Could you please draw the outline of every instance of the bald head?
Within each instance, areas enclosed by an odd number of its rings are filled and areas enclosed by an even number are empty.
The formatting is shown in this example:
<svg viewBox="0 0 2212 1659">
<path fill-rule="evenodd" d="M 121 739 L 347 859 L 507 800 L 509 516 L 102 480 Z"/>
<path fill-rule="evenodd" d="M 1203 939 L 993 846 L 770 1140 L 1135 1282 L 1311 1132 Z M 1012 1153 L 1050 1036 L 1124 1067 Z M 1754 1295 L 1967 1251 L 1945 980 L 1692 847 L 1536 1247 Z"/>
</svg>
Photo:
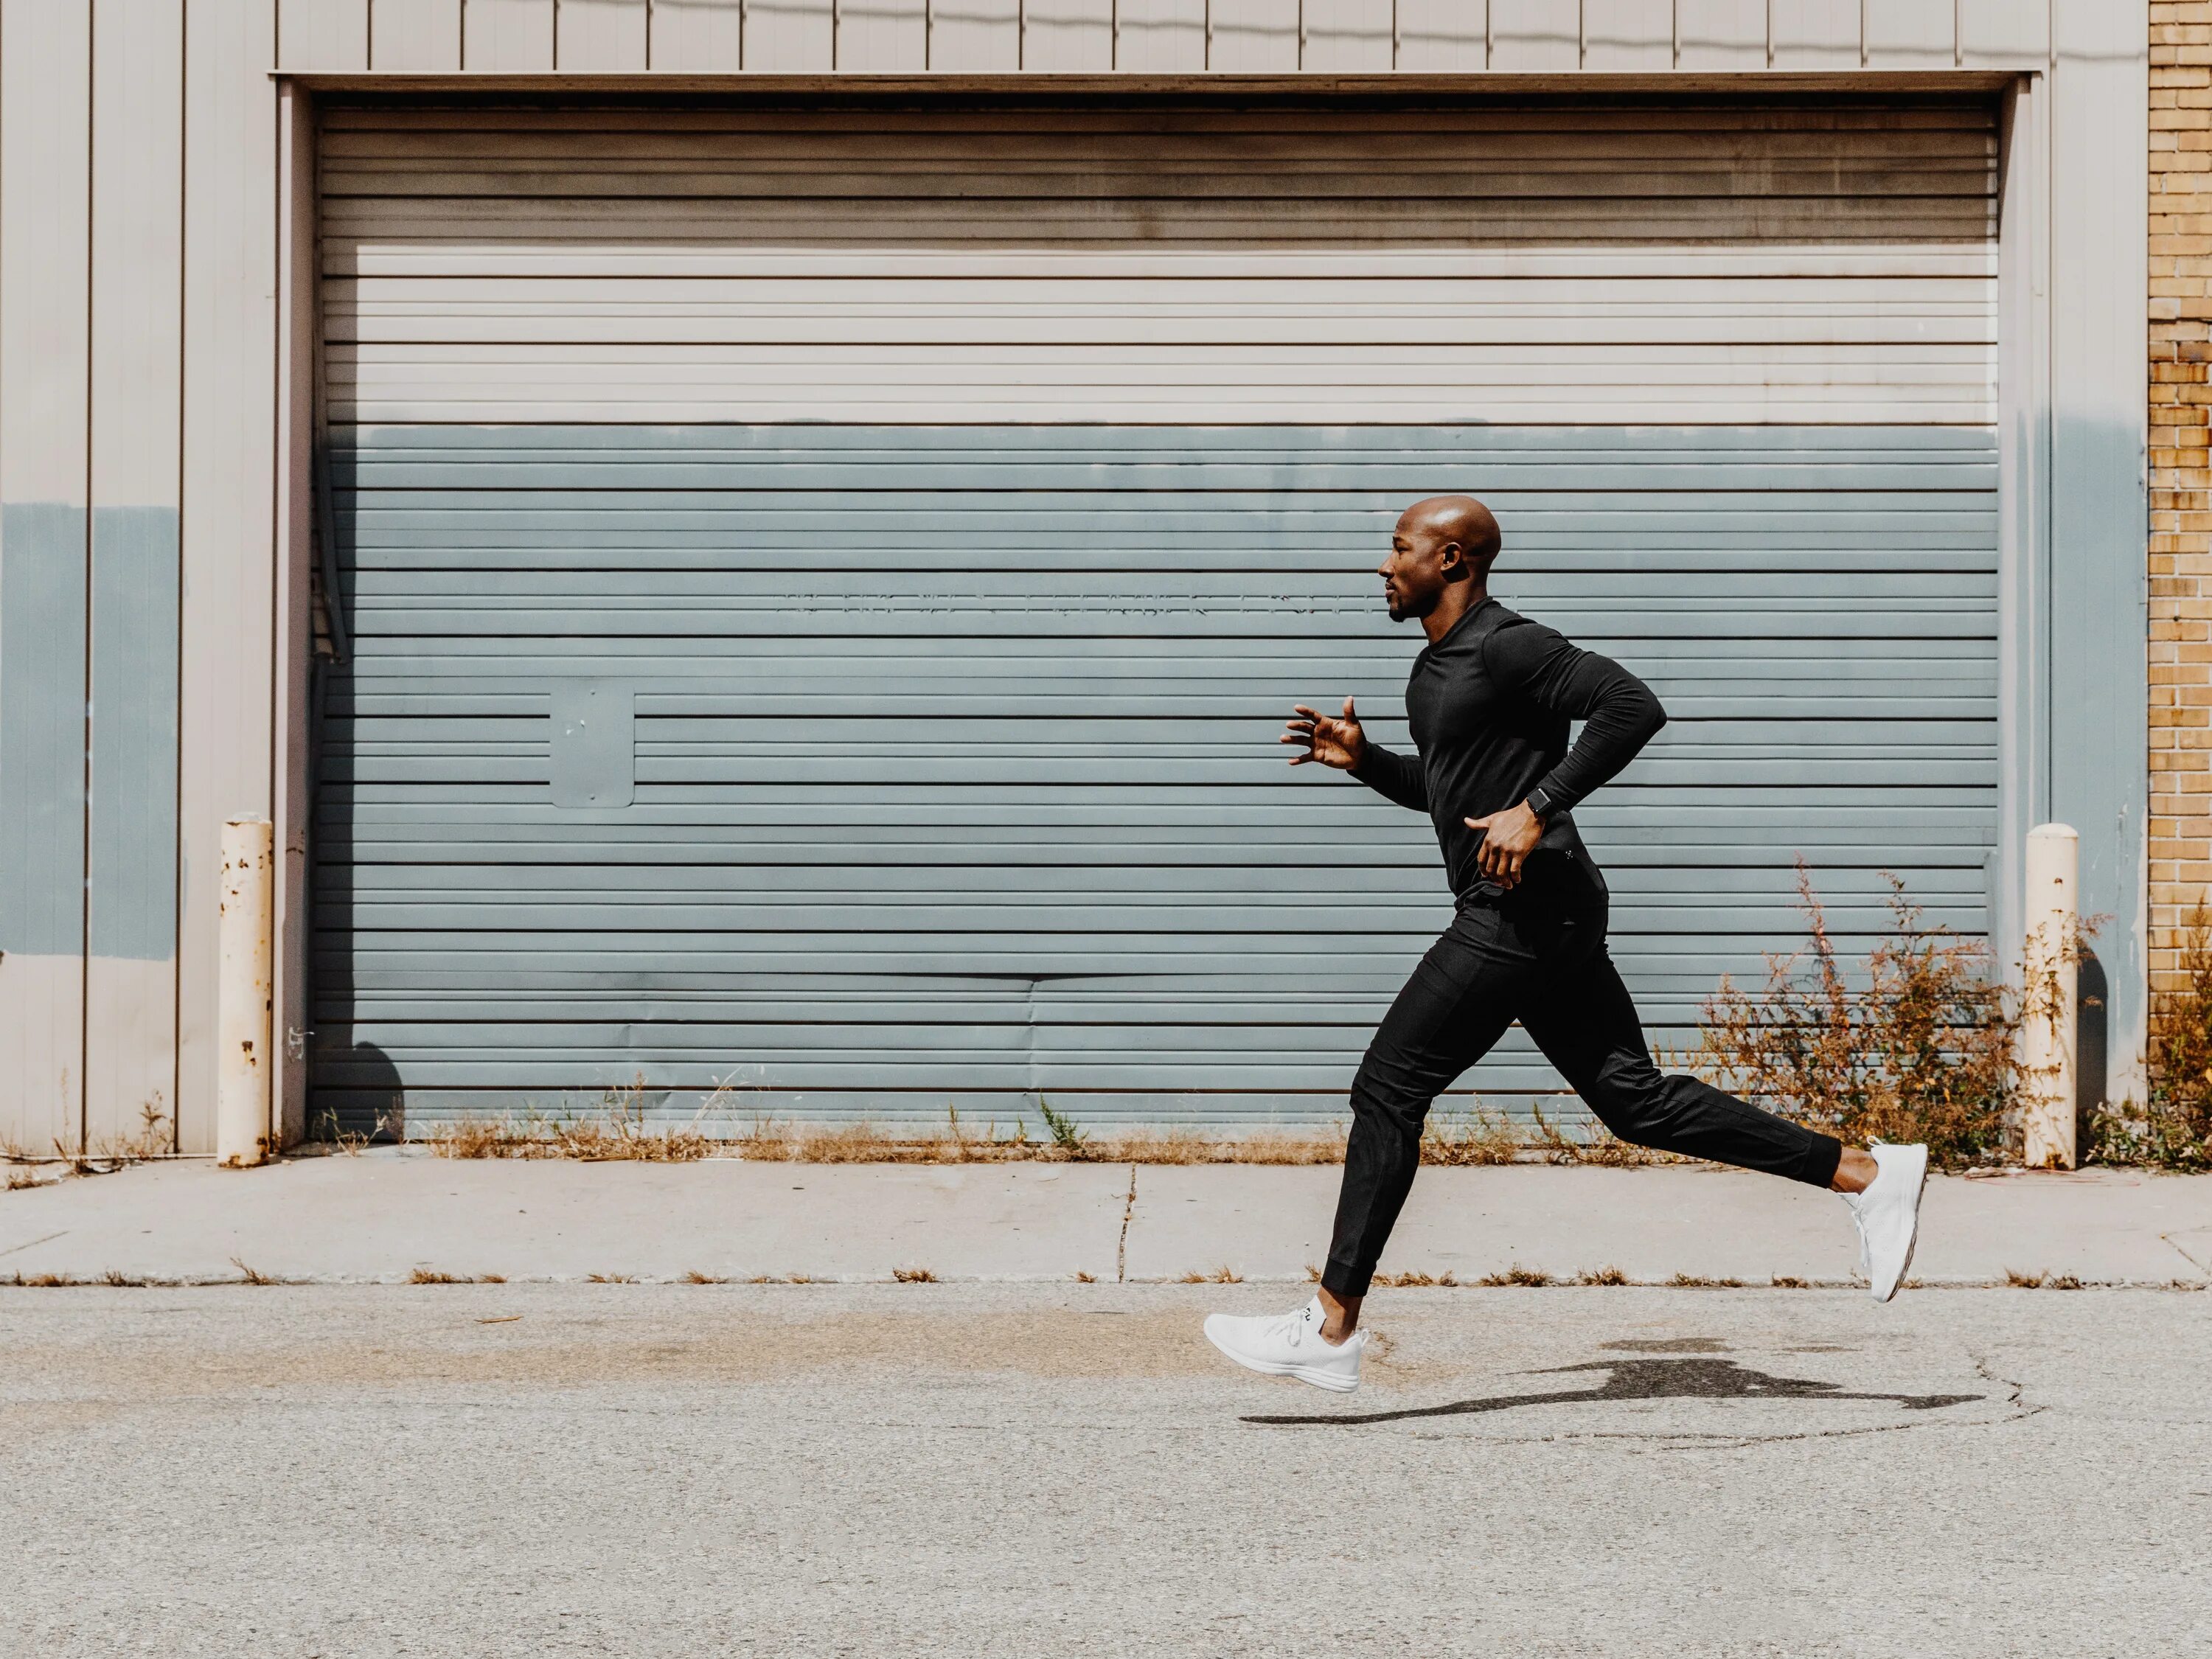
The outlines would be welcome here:
<svg viewBox="0 0 2212 1659">
<path fill-rule="evenodd" d="M 1486 574 L 1502 547 L 1502 534 L 1494 516 L 1484 503 L 1467 495 L 1448 495 L 1423 499 L 1404 510 L 1397 526 L 1401 532 L 1411 532 L 1437 541 L 1457 543 L 1475 575 Z"/>
<path fill-rule="evenodd" d="M 1394 620 L 1437 618 L 1440 623 L 1455 617 L 1486 589 L 1486 576 L 1503 544 L 1499 526 L 1486 506 L 1470 495 L 1448 495 L 1423 499 L 1403 511 L 1394 531 L 1391 553 L 1380 568 L 1390 614 Z"/>
</svg>

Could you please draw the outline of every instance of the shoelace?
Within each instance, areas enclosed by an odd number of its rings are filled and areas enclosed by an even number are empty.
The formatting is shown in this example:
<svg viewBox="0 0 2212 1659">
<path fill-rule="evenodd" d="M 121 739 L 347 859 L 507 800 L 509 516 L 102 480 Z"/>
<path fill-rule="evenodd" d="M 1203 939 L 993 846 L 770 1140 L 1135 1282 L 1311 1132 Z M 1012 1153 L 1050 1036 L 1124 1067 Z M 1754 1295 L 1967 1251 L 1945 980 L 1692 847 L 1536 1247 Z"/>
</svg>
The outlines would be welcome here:
<svg viewBox="0 0 2212 1659">
<path fill-rule="evenodd" d="M 1272 1334 L 1285 1336 L 1291 1346 L 1297 1347 L 1302 1345 L 1307 1310 L 1302 1309 L 1278 1318 Z"/>
</svg>

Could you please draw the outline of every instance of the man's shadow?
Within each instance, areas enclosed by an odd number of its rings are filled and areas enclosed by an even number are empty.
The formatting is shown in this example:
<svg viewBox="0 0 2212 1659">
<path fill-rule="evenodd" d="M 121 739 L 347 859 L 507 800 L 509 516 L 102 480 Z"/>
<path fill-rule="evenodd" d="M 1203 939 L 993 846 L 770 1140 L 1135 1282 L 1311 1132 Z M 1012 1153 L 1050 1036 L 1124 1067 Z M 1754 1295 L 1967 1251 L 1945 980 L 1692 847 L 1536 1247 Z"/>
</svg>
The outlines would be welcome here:
<svg viewBox="0 0 2212 1659">
<path fill-rule="evenodd" d="M 1501 1411 L 1540 1405 L 1671 1399 L 1808 1399 L 1892 1402 L 1917 1412 L 1983 1400 L 1980 1395 L 1850 1392 L 1831 1382 L 1771 1376 L 1723 1358 L 1607 1360 L 1548 1370 L 1541 1375 L 1603 1370 L 1606 1379 L 1595 1389 L 1480 1398 L 1440 1406 L 1352 1415 L 1247 1415 L 1240 1420 L 1269 1425 L 1347 1426 Z"/>
</svg>

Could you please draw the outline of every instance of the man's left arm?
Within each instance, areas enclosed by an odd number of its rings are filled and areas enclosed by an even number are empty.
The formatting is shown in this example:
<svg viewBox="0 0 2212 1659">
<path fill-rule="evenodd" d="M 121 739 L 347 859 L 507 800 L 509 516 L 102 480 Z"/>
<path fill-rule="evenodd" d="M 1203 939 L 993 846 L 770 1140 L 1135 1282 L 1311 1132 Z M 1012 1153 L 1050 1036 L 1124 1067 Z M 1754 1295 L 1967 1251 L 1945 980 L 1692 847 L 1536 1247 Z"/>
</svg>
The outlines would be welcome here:
<svg viewBox="0 0 2212 1659">
<path fill-rule="evenodd" d="M 1649 687 L 1614 660 L 1577 647 L 1548 627 L 1527 622 L 1496 629 L 1485 642 L 1484 665 L 1494 684 L 1584 724 L 1571 750 L 1537 783 L 1527 800 L 1468 824 L 1486 831 L 1478 861 L 1485 874 L 1510 886 L 1518 879 L 1522 863 L 1540 839 L 1546 820 L 1571 808 L 1625 768 L 1666 723 L 1666 712 Z"/>
</svg>

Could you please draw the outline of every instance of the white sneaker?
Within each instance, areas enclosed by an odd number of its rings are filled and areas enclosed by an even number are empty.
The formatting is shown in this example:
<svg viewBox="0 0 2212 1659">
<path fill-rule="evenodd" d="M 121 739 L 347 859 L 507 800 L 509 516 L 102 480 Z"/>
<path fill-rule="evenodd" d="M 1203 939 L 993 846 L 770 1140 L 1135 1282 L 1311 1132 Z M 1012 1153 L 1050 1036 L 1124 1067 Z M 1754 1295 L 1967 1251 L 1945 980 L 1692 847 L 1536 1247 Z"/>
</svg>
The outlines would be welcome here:
<svg viewBox="0 0 2212 1659">
<path fill-rule="evenodd" d="M 1869 1150 L 1879 1168 L 1875 1180 L 1862 1193 L 1842 1194 L 1851 1211 L 1860 1239 L 1862 1269 L 1869 1279 L 1874 1300 L 1886 1303 L 1892 1298 L 1910 1266 L 1917 1240 L 1917 1213 L 1927 1172 L 1927 1150 L 1924 1145 L 1900 1146 L 1877 1144 Z"/>
<path fill-rule="evenodd" d="M 1321 1334 L 1325 1315 L 1316 1297 L 1304 1307 L 1288 1314 L 1255 1316 L 1208 1316 L 1203 1327 L 1206 1338 L 1226 1356 L 1246 1369 L 1272 1376 L 1289 1376 L 1332 1391 L 1350 1391 L 1358 1385 L 1361 1353 L 1368 1334 L 1359 1329 L 1340 1344 L 1331 1345 Z"/>
</svg>

